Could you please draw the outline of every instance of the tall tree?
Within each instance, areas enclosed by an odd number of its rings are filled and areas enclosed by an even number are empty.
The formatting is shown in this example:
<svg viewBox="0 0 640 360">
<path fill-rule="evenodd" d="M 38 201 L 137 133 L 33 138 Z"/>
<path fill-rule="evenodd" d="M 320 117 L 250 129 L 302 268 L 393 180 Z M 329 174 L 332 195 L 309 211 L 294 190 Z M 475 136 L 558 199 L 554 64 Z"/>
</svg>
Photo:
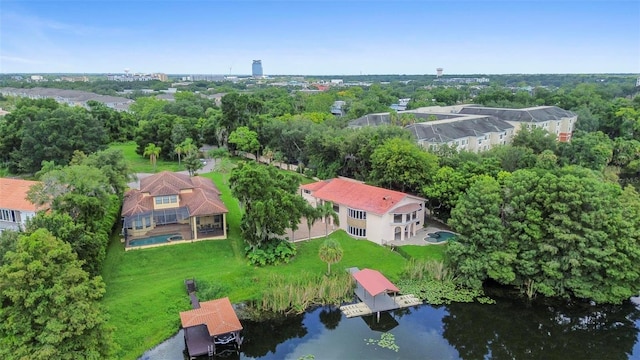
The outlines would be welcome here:
<svg viewBox="0 0 640 360">
<path fill-rule="evenodd" d="M 341 260 L 343 255 L 343 250 L 339 243 L 336 240 L 327 238 L 321 245 L 319 249 L 319 256 L 322 261 L 326 262 L 328 266 L 328 270 L 327 274 L 330 275 L 331 268 L 331 264 L 335 264 Z"/>
<path fill-rule="evenodd" d="M 9 252 L 5 255 L 6 263 L 0 267 L 0 329 L 0 357 L 7 359 L 104 359 L 113 357 L 112 331 L 107 325 L 107 321 L 99 302 L 105 291 L 105 285 L 100 277 L 90 277 L 81 267 L 81 263 L 71 249 L 70 245 L 57 239 L 46 230 L 41 229 L 28 236 L 20 237 L 15 251 Z"/>
<path fill-rule="evenodd" d="M 316 207 L 317 215 L 321 219 L 325 222 L 325 237 L 329 236 L 328 235 L 328 229 L 329 221 L 332 220 L 334 224 L 339 226 L 339 216 L 333 208 L 333 204 L 330 202 L 323 202 L 322 204 Z"/>
<path fill-rule="evenodd" d="M 506 283 L 513 281 L 515 277 L 513 266 L 515 255 L 503 236 L 504 228 L 501 217 L 502 194 L 499 183 L 493 178 L 486 176 L 481 176 L 458 201 L 455 207 L 451 212 L 449 223 L 458 234 L 455 242 L 449 244 L 447 251 L 453 264 L 467 285 L 479 288 L 488 277 Z"/>
<path fill-rule="evenodd" d="M 82 261 L 82 268 L 91 274 L 98 275 L 103 261 L 106 255 L 106 249 L 108 238 L 105 234 L 97 234 L 86 229 L 85 225 L 79 222 L 76 222 L 67 214 L 55 211 L 53 212 L 40 212 L 34 217 L 29 220 L 26 229 L 27 234 L 33 233 L 40 229 L 46 229 L 58 239 L 71 245 L 72 249 L 77 255 L 78 259 Z"/>
<path fill-rule="evenodd" d="M 143 156 L 149 156 L 151 164 L 154 166 L 154 170 L 155 172 L 156 168 L 157 159 L 161 151 L 161 148 L 152 143 L 150 143 L 145 147 L 144 151 Z"/>
<path fill-rule="evenodd" d="M 62 106 L 57 109 L 46 113 L 42 113 L 43 117 L 35 121 L 29 121 L 24 124 L 21 147 L 18 155 L 20 159 L 20 168 L 25 172 L 37 172 L 40 168 L 42 161 L 53 161 L 58 164 L 67 164 L 70 160 L 74 151 L 78 150 L 88 154 L 105 148 L 108 138 L 102 124 L 98 121 L 84 108 Z"/>
<path fill-rule="evenodd" d="M 258 136 L 256 132 L 249 130 L 249 128 L 245 126 L 239 127 L 230 134 L 228 142 L 231 144 L 235 145 L 236 149 L 240 150 L 240 151 L 254 154 L 256 157 L 255 161 L 259 161 L 258 155 L 258 151 L 260 147 L 260 144 L 258 140 Z"/>
<path fill-rule="evenodd" d="M 533 150 L 534 154 L 539 154 L 545 150 L 550 150 L 555 151 L 556 147 L 556 136 L 552 134 L 540 127 L 534 127 L 526 125 L 523 125 L 516 135 L 513 138 L 512 145 L 518 147 L 524 147 Z"/>
<path fill-rule="evenodd" d="M 252 163 L 242 162 L 236 168 L 232 170 L 230 180 L 232 192 L 239 200 L 244 210 L 241 225 L 242 234 L 251 249 L 258 249 L 267 244 L 276 236 L 284 235 L 287 229 L 297 230 L 299 222 L 309 204 L 297 193 L 299 183 L 293 175 L 280 172 L 272 167 Z"/>
<path fill-rule="evenodd" d="M 310 206 L 306 208 L 305 207 L 304 216 L 308 227 L 309 237 L 309 241 L 311 238 L 311 230 L 315 222 L 320 219 L 319 211 L 315 208 L 311 206 Z"/>
<path fill-rule="evenodd" d="M 184 158 L 183 164 L 189 173 L 190 177 L 196 175 L 197 171 L 203 168 L 205 166 L 204 165 L 200 160 L 195 153 L 192 152 Z"/>
<path fill-rule="evenodd" d="M 372 169 L 370 176 L 371 180 L 381 186 L 396 190 L 418 193 L 424 185 L 428 183 L 432 175 L 436 170 L 438 166 L 438 160 L 436 156 L 426 152 L 412 141 L 402 139 L 393 138 L 388 140 L 374 151 L 371 157 Z"/>
<path fill-rule="evenodd" d="M 58 170 L 51 171 L 44 175 L 41 182 L 31 187 L 28 193 L 28 197 L 34 204 L 50 206 L 54 210 L 68 214 L 74 221 L 84 223 L 90 231 L 96 231 L 101 225 L 111 203 L 112 193 L 108 178 L 99 169 L 85 165 L 71 165 Z"/>
</svg>

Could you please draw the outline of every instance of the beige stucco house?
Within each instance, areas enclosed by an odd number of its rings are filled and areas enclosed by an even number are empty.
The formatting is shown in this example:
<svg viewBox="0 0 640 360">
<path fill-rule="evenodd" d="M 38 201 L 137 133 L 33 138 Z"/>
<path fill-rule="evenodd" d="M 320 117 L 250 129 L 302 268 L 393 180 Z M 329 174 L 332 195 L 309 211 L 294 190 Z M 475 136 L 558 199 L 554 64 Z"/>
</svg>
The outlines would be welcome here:
<svg viewBox="0 0 640 360">
<path fill-rule="evenodd" d="M 211 180 L 200 176 L 191 177 L 185 174 L 166 171 L 141 179 L 139 189 L 132 189 L 126 192 L 122 211 L 123 225 L 123 231 L 126 247 L 166 245 L 184 240 L 226 239 L 227 235 L 226 224 L 226 216 L 228 210 L 220 198 L 220 193 Z M 172 238 L 164 239 L 161 235 L 176 235 Z"/>
<path fill-rule="evenodd" d="M 311 205 L 317 206 L 329 201 L 339 216 L 339 227 L 355 238 L 362 238 L 383 245 L 390 241 L 397 240 L 401 241 L 415 235 L 418 230 L 424 226 L 425 206 L 424 208 L 425 199 L 404 193 L 373 186 L 352 179 L 342 178 L 336 178 L 300 186 L 300 193 Z"/>
</svg>

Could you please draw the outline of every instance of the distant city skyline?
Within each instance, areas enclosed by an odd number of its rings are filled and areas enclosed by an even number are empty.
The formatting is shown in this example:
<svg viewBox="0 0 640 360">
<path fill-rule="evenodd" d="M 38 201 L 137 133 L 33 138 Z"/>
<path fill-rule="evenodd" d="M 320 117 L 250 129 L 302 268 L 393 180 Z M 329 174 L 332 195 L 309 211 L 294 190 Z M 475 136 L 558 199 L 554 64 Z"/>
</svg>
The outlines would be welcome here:
<svg viewBox="0 0 640 360">
<path fill-rule="evenodd" d="M 253 59 L 263 59 L 265 75 L 313 75 L 436 74 L 436 68 L 444 68 L 443 74 L 586 73 L 640 73 L 640 1 L 553 1 L 549 0 L 527 1 L 368 1 L 364 0 L 330 1 L 144 1 L 21 1 L 3 0 L 0 4 L 0 73 L 118 73 L 127 68 L 136 73 L 197 74 L 252 74 Z"/>
</svg>

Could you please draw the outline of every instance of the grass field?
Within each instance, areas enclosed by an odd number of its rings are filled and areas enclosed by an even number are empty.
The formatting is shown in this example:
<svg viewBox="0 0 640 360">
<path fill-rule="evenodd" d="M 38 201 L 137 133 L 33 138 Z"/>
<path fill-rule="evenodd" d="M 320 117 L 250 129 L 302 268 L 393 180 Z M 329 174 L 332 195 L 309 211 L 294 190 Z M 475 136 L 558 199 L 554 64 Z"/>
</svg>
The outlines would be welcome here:
<svg viewBox="0 0 640 360">
<path fill-rule="evenodd" d="M 227 291 L 224 295 L 229 297 L 233 303 L 260 299 L 264 285 L 273 273 L 290 278 L 305 272 L 320 274 L 326 273 L 327 265 L 318 258 L 318 250 L 323 238 L 295 244 L 299 253 L 290 264 L 260 268 L 250 266 L 244 256 L 244 246 L 239 229 L 241 215 L 237 200 L 232 197 L 227 181 L 228 175 L 211 173 L 203 175 L 212 179 L 221 191 L 223 200 L 228 208 L 229 237 L 225 240 L 199 242 L 125 252 L 117 236 L 112 239 L 103 270 L 103 277 L 107 285 L 107 292 L 102 302 L 110 316 L 110 324 L 116 328 L 115 336 L 120 348 L 119 359 L 136 359 L 144 352 L 173 335 L 180 327 L 178 312 L 190 309 L 190 305 L 183 282 L 187 277 L 216 284 Z M 332 266 L 332 272 L 344 271 L 347 267 L 373 268 L 379 270 L 393 281 L 397 280 L 407 260 L 398 253 L 365 240 L 355 240 L 341 230 L 330 235 L 342 245 L 344 252 L 342 260 Z M 441 254 L 426 255 L 430 251 L 412 250 L 417 256 L 441 257 Z M 422 247 L 426 249 L 439 249 L 442 247 Z"/>
<path fill-rule="evenodd" d="M 154 172 L 154 166 L 150 163 L 150 159 L 147 157 L 143 157 L 136 153 L 137 144 L 133 141 L 125 143 L 118 143 L 110 144 L 109 148 L 119 149 L 123 151 L 125 159 L 134 173 L 150 173 L 164 171 L 164 170 L 171 171 L 178 171 L 185 170 L 180 166 L 179 166 L 177 161 L 169 161 L 158 159 L 156 165 L 156 169 Z"/>
</svg>

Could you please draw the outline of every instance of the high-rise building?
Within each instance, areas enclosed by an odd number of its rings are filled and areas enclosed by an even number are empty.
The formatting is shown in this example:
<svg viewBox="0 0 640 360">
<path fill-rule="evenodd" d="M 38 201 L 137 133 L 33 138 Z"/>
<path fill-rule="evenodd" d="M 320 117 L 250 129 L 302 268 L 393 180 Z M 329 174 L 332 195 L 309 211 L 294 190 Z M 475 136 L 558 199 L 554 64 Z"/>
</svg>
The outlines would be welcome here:
<svg viewBox="0 0 640 360">
<path fill-rule="evenodd" d="M 253 60 L 252 69 L 252 76 L 255 78 L 259 78 L 263 77 L 263 71 L 262 64 L 261 60 Z"/>
</svg>

